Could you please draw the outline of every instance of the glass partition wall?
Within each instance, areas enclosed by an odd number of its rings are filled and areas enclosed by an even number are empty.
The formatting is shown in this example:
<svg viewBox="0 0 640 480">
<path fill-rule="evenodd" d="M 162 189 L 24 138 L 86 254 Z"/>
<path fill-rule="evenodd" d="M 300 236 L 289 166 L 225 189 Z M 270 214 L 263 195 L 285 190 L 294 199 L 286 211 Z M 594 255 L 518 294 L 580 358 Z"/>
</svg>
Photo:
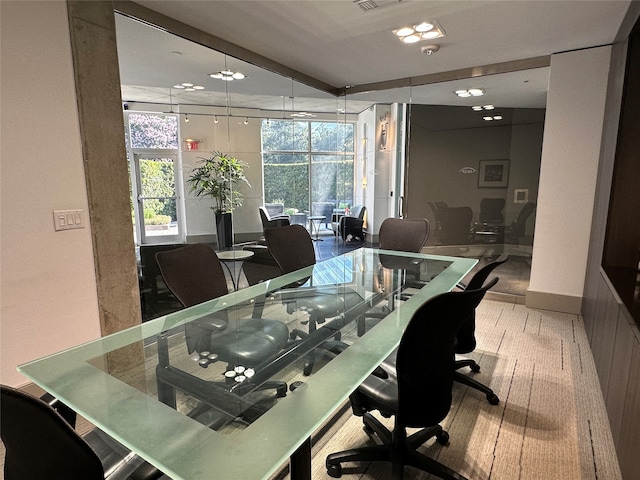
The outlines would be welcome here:
<svg viewBox="0 0 640 480">
<path fill-rule="evenodd" d="M 331 222 L 357 205 L 365 206 L 366 244 L 375 246 L 380 225 L 386 217 L 428 218 L 432 229 L 425 252 L 480 258 L 490 261 L 505 251 L 513 256 L 514 282 L 500 282 L 494 290 L 521 295 L 527 291 L 546 97 L 546 68 L 512 74 L 514 88 L 545 85 L 536 105 L 512 106 L 507 94 L 503 102 L 494 94 L 492 101 L 458 99 L 455 90 L 481 85 L 490 93 L 491 79 L 460 80 L 358 93 L 337 96 L 121 15 L 115 15 L 125 116 L 148 114 L 175 119 L 177 150 L 156 152 L 128 147 L 132 176 L 132 207 L 142 263 L 146 246 L 155 244 L 210 243 L 217 251 L 238 251 L 248 244 L 260 242 L 263 230 L 258 207 L 268 206 L 270 214 L 285 213 L 325 242 L 316 242 L 317 256 L 335 256 L 349 246 L 336 236 Z M 227 207 L 231 217 L 232 232 L 228 243 L 221 242 L 213 197 L 197 196 L 190 179 L 207 158 L 221 156 L 237 160 L 247 181 L 235 181 Z M 145 320 L 180 307 L 169 300 L 167 307 L 145 312 Z M 148 225 L 170 216 L 167 231 Z M 160 130 L 152 134 L 159 143 L 172 132 Z M 163 174 L 163 181 L 142 177 L 156 171 Z M 163 207 L 151 215 L 141 204 Z M 141 44 L 158 46 L 153 51 L 137 48 Z M 158 286 L 143 285 L 143 290 L 158 290 Z M 309 218 L 322 218 L 315 225 Z"/>
</svg>

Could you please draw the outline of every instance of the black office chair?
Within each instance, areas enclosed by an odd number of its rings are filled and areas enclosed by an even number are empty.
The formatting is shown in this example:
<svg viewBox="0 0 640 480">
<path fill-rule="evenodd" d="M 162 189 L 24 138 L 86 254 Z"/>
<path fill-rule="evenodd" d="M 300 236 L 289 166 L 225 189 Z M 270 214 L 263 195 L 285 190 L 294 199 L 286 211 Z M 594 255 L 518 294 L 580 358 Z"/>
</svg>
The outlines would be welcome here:
<svg viewBox="0 0 640 480">
<path fill-rule="evenodd" d="M 471 387 L 484 393 L 489 403 L 493 405 L 499 404 L 499 399 L 492 389 L 457 370 L 468 366 L 475 373 L 480 372 L 480 366 L 473 359 L 462 359 L 455 362 L 455 367 L 454 380 Z M 457 354 L 467 354 L 472 352 L 476 348 L 475 327 L 475 308 L 467 320 L 461 326 L 456 337 L 456 347 L 455 349 Z M 508 259 L 508 254 L 503 254 L 499 258 L 483 267 L 474 274 L 467 285 L 462 284 L 458 284 L 457 288 L 462 291 L 480 289 L 494 269 L 506 262 Z"/>
<path fill-rule="evenodd" d="M 4 480 L 34 480 L 53 479 L 76 480 L 104 480 L 108 475 L 109 480 L 148 480 L 161 478 L 163 474 L 100 430 L 94 429 L 82 438 L 65 419 L 51 406 L 43 400 L 16 389 L 2 385 L 0 389 L 0 434 L 5 447 Z"/>
<path fill-rule="evenodd" d="M 269 211 L 264 207 L 259 207 L 259 212 L 263 229 L 269 228 L 273 228 L 288 225 L 290 224 L 290 216 L 284 213 L 280 214 L 270 215 Z"/>
<path fill-rule="evenodd" d="M 258 318 L 236 321 L 229 320 L 225 312 L 219 312 L 186 324 L 185 329 L 187 347 L 189 352 L 208 353 L 207 357 L 214 361 L 218 359 L 228 363 L 229 370 L 236 366 L 255 367 L 275 357 L 288 345 L 289 331 L 288 326 L 281 321 Z M 165 283 L 185 308 L 202 303 L 227 294 L 228 290 L 226 278 L 219 259 L 213 250 L 205 244 L 192 244 L 181 248 L 157 253 L 156 258 Z M 266 384 L 281 392 L 287 388 L 283 381 Z M 202 366 L 207 367 L 206 360 L 203 358 Z"/>
<path fill-rule="evenodd" d="M 430 232 L 430 225 L 428 219 L 411 219 L 387 218 L 382 222 L 379 232 L 379 249 L 419 253 L 426 243 Z M 414 259 L 410 258 L 387 255 L 380 253 L 379 258 L 381 266 L 390 269 L 398 269 L 403 271 L 403 288 L 421 288 L 426 284 L 420 280 L 420 263 L 416 264 Z M 367 319 L 381 319 L 387 316 L 391 310 L 388 304 L 379 308 L 373 309 L 362 318 L 358 320 L 357 329 L 358 336 L 362 336 L 366 330 Z M 406 300 L 410 296 L 405 292 L 398 294 L 399 299 Z"/>
<path fill-rule="evenodd" d="M 503 212 L 506 202 L 504 198 L 488 198 L 484 197 L 480 203 L 479 222 L 482 224 L 504 224 L 504 216 Z"/>
<path fill-rule="evenodd" d="M 440 207 L 438 211 L 440 219 L 440 235 L 439 240 L 442 245 L 468 245 L 471 239 L 473 211 L 470 207 Z"/>
<path fill-rule="evenodd" d="M 280 268 L 282 275 L 316 264 L 314 245 L 309 233 L 302 225 L 291 225 L 283 227 L 264 230 L 267 245 L 272 256 Z M 342 289 L 325 286 L 319 292 L 306 295 L 294 295 L 289 299 L 284 300 L 288 313 L 302 310 L 309 315 L 308 325 L 309 333 L 315 331 L 318 324 L 324 323 L 327 318 L 332 318 L 361 304 L 362 298 L 355 292 L 346 292 Z M 310 374 L 313 364 L 311 355 L 305 363 L 304 375 Z M 307 278 L 288 287 L 297 288 L 304 287 Z M 303 338 L 308 334 L 297 329 L 293 333 Z M 328 344 L 323 347 L 327 350 L 334 350 L 336 345 Z M 334 340 L 339 341 L 339 331 Z"/>
<path fill-rule="evenodd" d="M 383 444 L 358 448 L 330 454 L 326 459 L 326 465 L 329 475 L 336 478 L 342 475 L 342 462 L 367 461 L 391 461 L 394 480 L 403 478 L 404 466 L 411 466 L 448 480 L 460 480 L 464 478 L 446 466 L 416 450 L 425 442 L 434 436 L 441 445 L 448 444 L 448 434 L 438 423 L 447 416 L 452 400 L 453 371 L 455 337 L 460 326 L 479 304 L 488 288 L 494 285 L 497 279 L 481 289 L 441 294 L 427 301 L 416 311 L 404 332 L 398 349 L 366 379 L 350 397 L 353 414 L 362 416 L 366 433 L 376 433 Z M 394 428 L 391 432 L 369 412 L 378 410 L 383 417 L 395 416 Z M 411 436 L 407 436 L 406 428 L 423 428 Z"/>
<path fill-rule="evenodd" d="M 536 204 L 531 202 L 525 204 L 520 211 L 515 221 L 505 229 L 505 243 L 519 245 L 522 237 L 525 237 L 526 227 L 526 223 L 529 217 L 535 212 Z"/>
<path fill-rule="evenodd" d="M 419 253 L 426 243 L 429 235 L 430 226 L 428 220 L 424 218 L 416 219 L 387 218 L 382 222 L 379 232 L 379 249 Z"/>
</svg>

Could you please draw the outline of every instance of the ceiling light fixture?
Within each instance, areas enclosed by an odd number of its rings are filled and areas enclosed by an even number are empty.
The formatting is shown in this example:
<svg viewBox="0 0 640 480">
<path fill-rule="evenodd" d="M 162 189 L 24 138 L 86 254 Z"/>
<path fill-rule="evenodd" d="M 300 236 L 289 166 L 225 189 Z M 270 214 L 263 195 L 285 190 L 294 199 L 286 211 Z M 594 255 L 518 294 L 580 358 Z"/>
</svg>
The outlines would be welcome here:
<svg viewBox="0 0 640 480">
<path fill-rule="evenodd" d="M 502 120 L 504 118 L 500 115 L 496 115 L 494 116 L 485 116 L 482 118 L 486 121 Z"/>
<path fill-rule="evenodd" d="M 472 110 L 476 111 L 491 110 L 495 109 L 495 106 L 493 105 L 485 105 L 483 106 L 474 106 L 473 105 Z"/>
<path fill-rule="evenodd" d="M 483 89 L 479 88 L 473 88 L 469 89 L 461 89 L 457 90 L 454 92 L 457 96 L 462 98 L 482 96 L 485 93 Z"/>
<path fill-rule="evenodd" d="M 445 35 L 443 30 L 436 21 L 425 21 L 414 25 L 401 27 L 392 31 L 395 37 L 404 44 L 409 44 L 418 42 L 424 40 L 431 40 L 442 37 Z"/>
<path fill-rule="evenodd" d="M 209 74 L 210 78 L 219 79 L 226 81 L 240 80 L 248 77 L 240 72 L 234 72 L 230 70 L 224 70 Z"/>
<path fill-rule="evenodd" d="M 219 122 L 217 115 L 214 115 L 214 124 L 218 124 Z"/>
<path fill-rule="evenodd" d="M 199 90 L 203 90 L 206 88 L 200 85 L 194 85 L 193 83 L 189 82 L 185 82 L 183 83 L 174 85 L 172 88 L 179 89 L 190 92 Z"/>
</svg>

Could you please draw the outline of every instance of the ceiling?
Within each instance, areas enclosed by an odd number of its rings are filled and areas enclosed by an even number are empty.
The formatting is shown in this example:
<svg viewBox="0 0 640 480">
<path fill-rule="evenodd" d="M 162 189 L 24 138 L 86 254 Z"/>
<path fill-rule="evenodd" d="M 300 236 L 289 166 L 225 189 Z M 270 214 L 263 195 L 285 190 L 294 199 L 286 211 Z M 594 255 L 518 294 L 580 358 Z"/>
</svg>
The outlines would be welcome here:
<svg viewBox="0 0 640 480">
<path fill-rule="evenodd" d="M 532 61 L 538 68 L 481 76 L 486 71 L 510 71 L 520 61 L 547 57 L 552 54 L 613 43 L 631 3 L 626 0 L 483 1 L 377 0 L 379 7 L 365 12 L 354 0 L 257 0 L 169 1 L 149 0 L 136 3 L 229 42 L 337 89 L 352 85 L 351 91 L 366 90 L 370 91 L 338 97 L 253 65 L 119 15 L 116 23 L 123 97 L 124 101 L 143 101 L 177 105 L 196 104 L 251 108 L 281 112 L 286 109 L 314 112 L 335 112 L 338 108 L 356 114 L 374 103 L 400 102 L 421 104 L 467 106 L 490 103 L 503 108 L 545 108 L 549 68 Z M 435 41 L 404 45 L 391 35 L 391 29 L 426 20 L 436 20 L 446 35 Z M 209 78 L 207 74 L 227 68 L 241 71 L 249 77 L 241 81 L 226 82 Z M 460 99 L 452 94 L 457 88 L 482 87 L 486 93 L 482 99 Z M 205 91 L 186 93 L 169 87 L 187 81 L 203 85 Z M 403 87 L 379 90 L 373 84 L 405 79 Z M 441 49 L 432 55 L 421 53 L 424 43 L 438 43 Z M 415 85 L 417 80 L 432 82 L 426 85 Z"/>
</svg>

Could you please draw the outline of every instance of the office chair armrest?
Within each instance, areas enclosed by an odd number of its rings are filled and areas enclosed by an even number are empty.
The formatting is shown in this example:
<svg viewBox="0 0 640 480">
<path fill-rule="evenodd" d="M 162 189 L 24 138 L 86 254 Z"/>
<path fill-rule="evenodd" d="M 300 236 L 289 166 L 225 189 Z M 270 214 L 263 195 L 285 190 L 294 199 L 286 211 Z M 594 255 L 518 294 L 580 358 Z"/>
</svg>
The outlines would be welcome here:
<svg viewBox="0 0 640 480">
<path fill-rule="evenodd" d="M 204 329 L 214 332 L 220 332 L 226 330 L 228 324 L 228 320 L 220 317 L 215 314 L 209 314 L 194 321 L 193 324 Z"/>
</svg>

